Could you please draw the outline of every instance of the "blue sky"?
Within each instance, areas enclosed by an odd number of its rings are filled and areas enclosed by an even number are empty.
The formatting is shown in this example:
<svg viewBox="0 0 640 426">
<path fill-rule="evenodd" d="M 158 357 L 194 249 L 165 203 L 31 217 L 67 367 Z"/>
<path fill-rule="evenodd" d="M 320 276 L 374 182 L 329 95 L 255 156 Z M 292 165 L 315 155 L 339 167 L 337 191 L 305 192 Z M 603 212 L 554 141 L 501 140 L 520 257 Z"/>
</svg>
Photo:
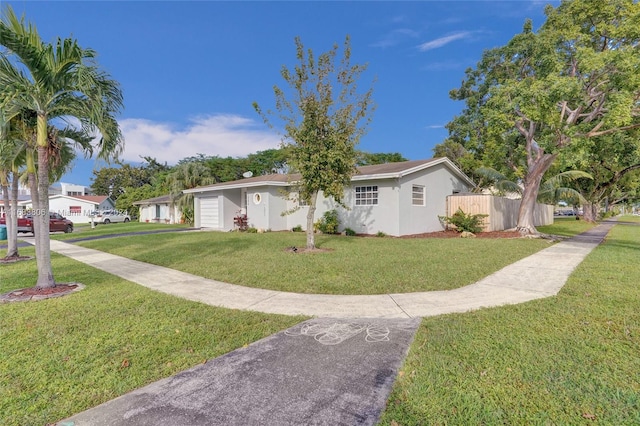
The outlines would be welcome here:
<svg viewBox="0 0 640 426">
<path fill-rule="evenodd" d="M 125 138 L 124 160 L 138 165 L 146 155 L 169 164 L 198 153 L 235 157 L 279 146 L 280 136 L 264 124 L 251 105 L 254 100 L 265 109 L 274 105 L 273 85 L 283 86 L 280 68 L 295 65 L 294 36 L 300 36 L 305 47 L 312 48 L 316 55 L 330 49 L 334 43 L 342 44 L 347 34 L 351 36 L 353 61 L 369 65 L 359 84 L 364 91 L 375 78 L 373 97 L 377 107 L 367 134 L 362 138 L 359 148 L 371 152 L 399 152 L 409 159 L 431 158 L 433 147 L 448 135 L 444 125 L 462 110 L 464 104 L 449 99 L 448 92 L 460 85 L 466 68 L 475 66 L 484 50 L 503 45 L 520 30 L 526 17 L 533 19 L 535 29 L 543 23 L 545 2 L 529 1 L 320 2 L 172 2 L 168 1 L 104 2 L 8 1 L 14 10 L 35 24 L 43 40 L 52 41 L 56 36 L 76 38 L 83 47 L 90 47 L 97 51 L 100 65 L 121 83 L 126 106 L 119 119 Z M 90 186 L 92 170 L 109 165 L 80 157 L 62 181 Z"/>
</svg>

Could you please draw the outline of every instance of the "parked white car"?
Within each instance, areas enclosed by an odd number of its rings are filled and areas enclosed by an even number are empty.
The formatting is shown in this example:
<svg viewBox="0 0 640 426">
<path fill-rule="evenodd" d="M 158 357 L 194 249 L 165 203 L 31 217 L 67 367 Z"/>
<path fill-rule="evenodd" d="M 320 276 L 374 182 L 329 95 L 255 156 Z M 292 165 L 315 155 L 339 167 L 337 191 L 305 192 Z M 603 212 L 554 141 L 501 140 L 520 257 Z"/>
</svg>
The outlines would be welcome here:
<svg viewBox="0 0 640 426">
<path fill-rule="evenodd" d="M 130 222 L 131 219 L 129 215 L 124 212 L 116 210 L 107 210 L 100 212 L 93 212 L 89 219 L 89 223 L 93 222 L 96 224 L 101 223 L 105 224 L 114 223 L 123 223 Z"/>
</svg>

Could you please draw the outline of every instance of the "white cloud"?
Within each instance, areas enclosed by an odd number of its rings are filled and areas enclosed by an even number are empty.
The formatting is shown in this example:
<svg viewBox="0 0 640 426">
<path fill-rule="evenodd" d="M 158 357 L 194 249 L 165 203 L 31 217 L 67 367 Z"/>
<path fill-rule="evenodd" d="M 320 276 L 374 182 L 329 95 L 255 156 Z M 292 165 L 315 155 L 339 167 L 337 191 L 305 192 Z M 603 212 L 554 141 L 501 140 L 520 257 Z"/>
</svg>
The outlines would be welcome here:
<svg viewBox="0 0 640 426">
<path fill-rule="evenodd" d="M 393 46 L 401 43 L 404 39 L 409 38 L 414 38 L 418 36 L 418 32 L 410 29 L 405 28 L 401 28 L 392 31 L 386 34 L 378 41 L 370 45 L 373 47 L 385 48 Z"/>
<path fill-rule="evenodd" d="M 428 129 L 438 129 L 445 128 L 445 126 L 443 125 L 429 125 L 425 127 Z"/>
<path fill-rule="evenodd" d="M 222 114 L 208 116 L 196 117 L 181 129 L 168 123 L 156 122 L 145 119 L 124 119 L 119 122 L 125 141 L 125 147 L 121 159 L 128 161 L 140 162 L 141 157 L 148 156 L 169 164 L 174 164 L 181 159 L 201 153 L 207 155 L 224 157 L 228 156 L 237 157 L 264 150 L 279 147 L 280 137 L 275 133 L 257 126 L 259 122 L 237 115 Z"/>
<path fill-rule="evenodd" d="M 438 38 L 428 42 L 423 43 L 417 46 L 418 50 L 422 51 L 422 52 L 442 47 L 454 41 L 467 38 L 473 33 L 466 31 L 454 33 L 450 35 Z"/>
</svg>

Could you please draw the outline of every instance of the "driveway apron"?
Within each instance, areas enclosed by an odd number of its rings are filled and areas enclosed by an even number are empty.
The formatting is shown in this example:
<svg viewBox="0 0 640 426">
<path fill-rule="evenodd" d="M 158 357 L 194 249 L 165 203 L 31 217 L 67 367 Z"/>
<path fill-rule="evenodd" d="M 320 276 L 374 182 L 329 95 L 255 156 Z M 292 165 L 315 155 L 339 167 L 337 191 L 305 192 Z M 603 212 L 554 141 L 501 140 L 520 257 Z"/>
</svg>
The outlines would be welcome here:
<svg viewBox="0 0 640 426">
<path fill-rule="evenodd" d="M 395 378 L 419 324 L 419 319 L 313 319 L 193 368 L 134 391 L 94 408 L 57 423 L 58 426 L 141 426 L 178 425 L 191 426 L 238 425 L 374 425 L 381 414 Z"/>
</svg>

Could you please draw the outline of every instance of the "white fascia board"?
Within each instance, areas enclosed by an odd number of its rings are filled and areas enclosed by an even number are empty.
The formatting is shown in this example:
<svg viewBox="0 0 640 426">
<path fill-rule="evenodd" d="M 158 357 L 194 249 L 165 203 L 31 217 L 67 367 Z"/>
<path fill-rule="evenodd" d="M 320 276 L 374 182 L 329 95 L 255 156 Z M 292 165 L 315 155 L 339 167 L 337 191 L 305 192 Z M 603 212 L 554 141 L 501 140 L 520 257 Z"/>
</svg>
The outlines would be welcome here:
<svg viewBox="0 0 640 426">
<path fill-rule="evenodd" d="M 383 174 L 360 175 L 356 175 L 352 176 L 351 181 L 377 180 L 397 178 L 401 177 L 403 175 L 400 173 L 387 173 Z"/>
<path fill-rule="evenodd" d="M 208 192 L 231 189 L 237 189 L 253 187 L 266 186 L 281 186 L 279 187 L 290 186 L 296 183 L 285 182 L 263 181 L 258 182 L 254 182 L 246 184 L 236 184 L 224 185 L 213 187 L 206 187 L 194 188 L 181 191 L 186 194 L 191 193 L 201 193 Z"/>
</svg>

